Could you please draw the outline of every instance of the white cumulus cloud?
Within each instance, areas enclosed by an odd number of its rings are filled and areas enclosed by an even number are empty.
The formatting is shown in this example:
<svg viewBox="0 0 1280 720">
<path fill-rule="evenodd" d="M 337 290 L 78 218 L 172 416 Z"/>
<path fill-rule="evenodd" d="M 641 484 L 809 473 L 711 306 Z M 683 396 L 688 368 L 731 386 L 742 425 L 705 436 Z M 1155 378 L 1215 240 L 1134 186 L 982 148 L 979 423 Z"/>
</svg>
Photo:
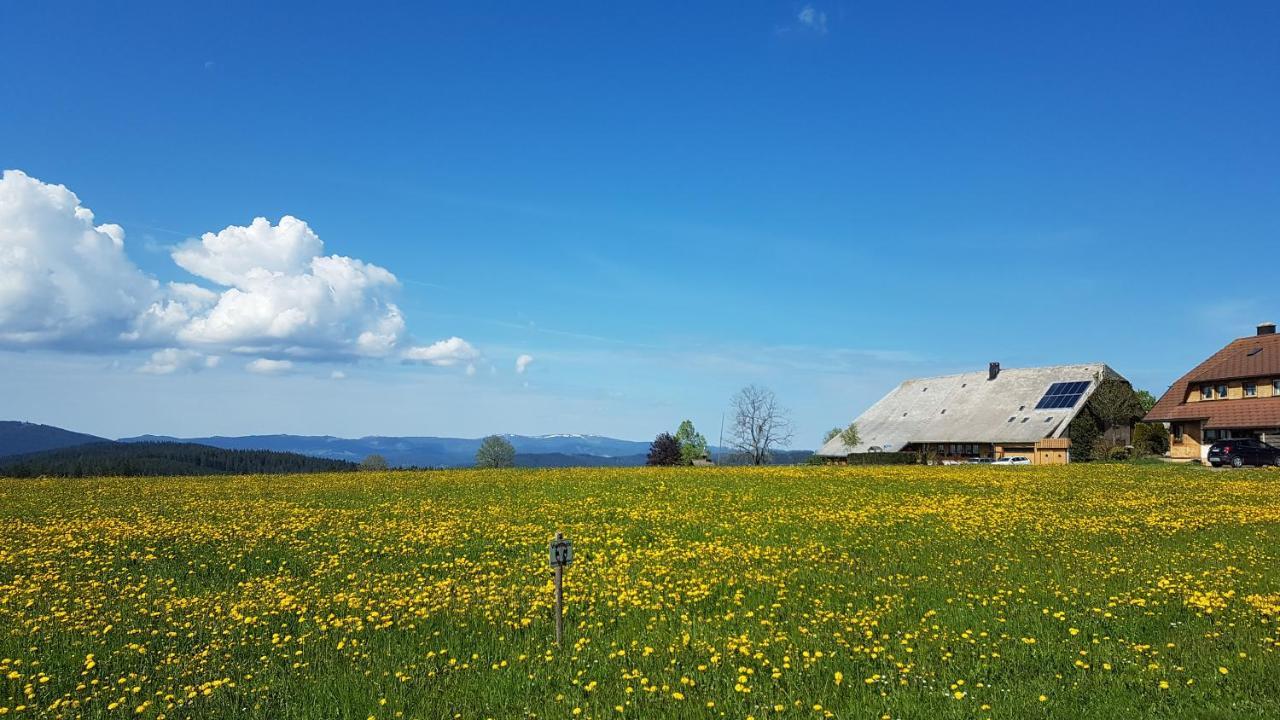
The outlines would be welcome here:
<svg viewBox="0 0 1280 720">
<path fill-rule="evenodd" d="M 515 361 L 515 369 L 518 374 L 524 374 L 528 367 L 534 360 L 533 356 L 526 354 L 520 354 Z"/>
<path fill-rule="evenodd" d="M 420 346 L 408 348 L 403 354 L 404 360 L 447 367 L 474 360 L 480 357 L 480 353 L 469 343 L 461 338 L 455 336 L 432 344 L 428 346 Z"/>
<path fill-rule="evenodd" d="M 184 244 L 173 252 L 174 261 L 192 274 L 226 287 L 211 308 L 190 318 L 177 332 L 178 339 L 192 346 L 229 346 L 252 352 L 280 354 L 302 358 L 386 357 L 396 349 L 405 334 L 405 320 L 391 297 L 400 284 L 388 270 L 347 256 L 322 256 L 323 243 L 305 222 L 287 215 L 276 226 L 260 217 L 247 226 L 232 226 Z"/>
<path fill-rule="evenodd" d="M 174 250 L 172 256 L 176 263 L 193 274 L 225 286 L 240 286 L 240 282 L 257 272 L 278 273 L 289 275 L 301 274 L 307 270 L 312 259 L 321 255 L 324 243 L 305 221 L 285 215 L 275 227 L 266 218 L 257 217 L 247 226 L 230 226 L 217 233 L 207 232 L 198 240 L 190 240 Z"/>
<path fill-rule="evenodd" d="M 123 228 L 113 224 L 95 224 L 95 216 L 72 191 L 9 169 L 0 176 L 0 347 L 46 347 L 90 351 L 142 348 L 155 351 L 139 371 L 163 374 L 194 368 L 205 358 L 230 353 L 280 359 L 349 361 L 362 358 L 402 357 L 437 366 L 468 364 L 481 353 L 457 336 L 426 346 L 414 346 L 394 297 L 401 285 L 388 269 L 350 257 L 324 253 L 324 243 L 305 221 L 286 214 L 275 225 L 265 218 L 207 233 L 173 248 L 171 259 L 197 281 L 161 283 L 135 266 L 125 251 Z"/>
<path fill-rule="evenodd" d="M 0 347 L 63 346 L 96 351 L 118 343 L 121 335 L 132 331 L 137 315 L 160 297 L 159 284 L 136 267 L 125 253 L 123 228 L 113 224 L 94 225 L 94 213 L 80 203 L 79 198 L 65 186 L 47 184 L 14 169 L 0 174 Z"/>
</svg>

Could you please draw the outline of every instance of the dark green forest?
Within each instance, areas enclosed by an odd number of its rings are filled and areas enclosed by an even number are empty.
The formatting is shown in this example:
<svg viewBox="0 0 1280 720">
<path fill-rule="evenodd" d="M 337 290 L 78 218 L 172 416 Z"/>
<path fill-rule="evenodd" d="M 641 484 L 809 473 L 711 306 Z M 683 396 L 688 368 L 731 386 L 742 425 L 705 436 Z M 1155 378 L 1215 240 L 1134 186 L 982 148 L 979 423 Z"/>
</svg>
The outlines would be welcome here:
<svg viewBox="0 0 1280 720">
<path fill-rule="evenodd" d="M 0 476 L 15 477 L 170 476 L 257 474 L 353 471 L 358 468 L 354 463 L 338 460 L 311 457 L 294 453 L 254 450 L 230 450 L 189 443 L 124 443 L 102 442 L 10 457 L 0 458 Z"/>
</svg>

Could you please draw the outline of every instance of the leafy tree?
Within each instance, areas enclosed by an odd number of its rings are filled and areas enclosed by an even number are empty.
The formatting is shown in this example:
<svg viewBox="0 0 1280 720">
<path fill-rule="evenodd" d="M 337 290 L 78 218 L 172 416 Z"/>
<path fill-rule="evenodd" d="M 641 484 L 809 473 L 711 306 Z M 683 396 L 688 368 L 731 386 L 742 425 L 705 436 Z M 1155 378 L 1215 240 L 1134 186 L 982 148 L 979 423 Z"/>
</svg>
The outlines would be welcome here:
<svg viewBox="0 0 1280 720">
<path fill-rule="evenodd" d="M 847 448 L 852 449 L 860 443 L 860 436 L 857 428 L 856 423 L 850 423 L 844 430 L 840 431 L 839 436 L 841 440 Z"/>
<path fill-rule="evenodd" d="M 1068 427 L 1067 434 L 1072 442 L 1072 457 L 1077 460 L 1096 459 L 1109 459 L 1109 451 L 1114 443 L 1107 442 L 1105 436 L 1108 431 L 1120 427 L 1130 427 L 1145 414 L 1138 395 L 1127 381 L 1113 375 L 1102 377 L 1095 375 L 1094 381 L 1097 386 L 1084 407 Z"/>
<path fill-rule="evenodd" d="M 664 432 L 658 435 L 652 443 L 647 456 L 646 464 L 652 466 L 672 466 L 684 464 L 679 441 L 672 435 Z"/>
<path fill-rule="evenodd" d="M 363 459 L 359 466 L 360 470 L 365 471 L 380 471 L 387 470 L 389 466 L 387 462 L 383 456 L 379 454 L 370 454 Z"/>
<path fill-rule="evenodd" d="M 484 438 L 476 454 L 476 468 L 509 468 L 514 466 L 515 450 L 511 443 L 501 436 L 494 435 Z"/>
<path fill-rule="evenodd" d="M 761 465 L 769 462 L 772 448 L 789 446 L 793 436 L 793 431 L 787 410 L 779 406 L 775 395 L 770 389 L 749 385 L 738 392 L 730 401 L 734 416 L 731 434 L 731 443 L 735 449 L 747 456 L 752 465 Z"/>
<path fill-rule="evenodd" d="M 1146 390 L 1137 390 L 1135 394 L 1139 403 L 1143 410 L 1144 415 L 1150 412 L 1157 402 L 1157 398 L 1153 394 Z"/>
<path fill-rule="evenodd" d="M 842 429 L 838 427 L 834 427 L 826 432 L 823 438 L 822 445 L 824 445 L 842 432 Z"/>
<path fill-rule="evenodd" d="M 692 422 L 686 419 L 680 425 L 674 438 L 679 442 L 683 464 L 691 464 L 694 460 L 708 456 L 708 446 L 705 437 L 696 431 Z"/>
</svg>

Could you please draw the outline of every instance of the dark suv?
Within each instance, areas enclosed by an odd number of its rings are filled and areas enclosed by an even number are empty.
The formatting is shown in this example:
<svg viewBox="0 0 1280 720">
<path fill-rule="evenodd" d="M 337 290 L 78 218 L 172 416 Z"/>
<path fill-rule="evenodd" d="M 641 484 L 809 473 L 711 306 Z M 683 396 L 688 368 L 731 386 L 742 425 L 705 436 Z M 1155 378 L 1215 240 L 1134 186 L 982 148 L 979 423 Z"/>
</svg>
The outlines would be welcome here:
<svg viewBox="0 0 1280 720">
<path fill-rule="evenodd" d="M 1210 447 L 1208 454 L 1208 462 L 1214 466 L 1228 465 L 1237 468 L 1247 465 L 1266 466 L 1280 466 L 1280 449 L 1251 438 L 1239 438 L 1215 442 Z"/>
</svg>

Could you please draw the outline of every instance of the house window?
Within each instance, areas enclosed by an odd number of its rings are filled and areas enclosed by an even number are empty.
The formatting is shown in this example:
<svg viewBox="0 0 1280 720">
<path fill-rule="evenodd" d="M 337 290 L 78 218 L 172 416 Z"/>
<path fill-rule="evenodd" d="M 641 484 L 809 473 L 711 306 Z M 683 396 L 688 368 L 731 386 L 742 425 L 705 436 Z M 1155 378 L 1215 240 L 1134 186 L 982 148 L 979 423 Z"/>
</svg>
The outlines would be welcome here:
<svg viewBox="0 0 1280 720">
<path fill-rule="evenodd" d="M 1228 389 L 1227 385 L 1223 384 L 1217 386 L 1217 395 L 1219 399 L 1226 399 L 1228 395 Z"/>
<path fill-rule="evenodd" d="M 1280 396 L 1280 380 L 1273 380 L 1273 384 L 1272 395 L 1275 396 Z"/>
<path fill-rule="evenodd" d="M 1181 443 L 1183 440 L 1183 429 L 1180 423 L 1173 423 L 1171 427 L 1173 434 L 1175 442 Z"/>
<path fill-rule="evenodd" d="M 1247 382 L 1243 384 L 1243 392 L 1245 397 L 1257 397 L 1257 385 L 1253 382 Z"/>
<path fill-rule="evenodd" d="M 1201 387 L 1201 394 L 1202 400 L 1209 400 L 1213 399 L 1213 390 L 1212 386 L 1206 385 Z"/>
</svg>

